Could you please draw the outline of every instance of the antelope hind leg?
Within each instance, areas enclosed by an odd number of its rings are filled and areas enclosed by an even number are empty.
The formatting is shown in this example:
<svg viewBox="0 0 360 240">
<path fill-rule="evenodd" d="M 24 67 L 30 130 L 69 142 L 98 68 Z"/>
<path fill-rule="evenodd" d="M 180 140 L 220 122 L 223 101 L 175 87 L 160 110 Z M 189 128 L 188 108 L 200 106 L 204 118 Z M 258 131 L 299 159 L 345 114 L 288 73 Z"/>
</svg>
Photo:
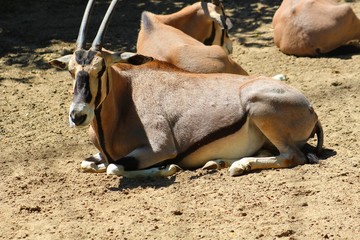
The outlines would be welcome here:
<svg viewBox="0 0 360 240">
<path fill-rule="evenodd" d="M 107 167 L 106 171 L 108 175 L 113 175 L 122 176 L 128 178 L 137 178 L 158 177 L 166 177 L 174 175 L 174 174 L 182 169 L 178 166 L 174 164 L 168 165 L 165 167 L 156 167 L 147 169 L 130 171 L 125 171 L 122 165 L 111 164 Z"/>
<path fill-rule="evenodd" d="M 250 170 L 263 169 L 287 168 L 306 163 L 306 157 L 297 149 L 291 149 L 296 151 L 292 151 L 285 153 L 281 153 L 277 156 L 267 157 L 249 157 L 243 158 L 233 163 L 228 170 L 231 176 L 238 176 L 250 171 Z"/>
<path fill-rule="evenodd" d="M 221 169 L 230 167 L 234 162 L 239 161 L 237 158 L 237 160 L 233 159 L 215 159 L 217 160 L 212 160 L 207 162 L 202 168 L 204 170 L 211 170 L 215 169 L 219 170 Z M 272 155 L 269 151 L 264 149 L 260 149 L 256 154 L 255 156 L 260 157 L 267 157 Z"/>
<path fill-rule="evenodd" d="M 81 162 L 81 163 L 80 167 L 83 172 L 97 173 L 101 173 L 106 172 L 107 165 L 109 165 L 104 161 L 106 160 L 102 157 L 101 153 L 97 153 Z"/>
</svg>

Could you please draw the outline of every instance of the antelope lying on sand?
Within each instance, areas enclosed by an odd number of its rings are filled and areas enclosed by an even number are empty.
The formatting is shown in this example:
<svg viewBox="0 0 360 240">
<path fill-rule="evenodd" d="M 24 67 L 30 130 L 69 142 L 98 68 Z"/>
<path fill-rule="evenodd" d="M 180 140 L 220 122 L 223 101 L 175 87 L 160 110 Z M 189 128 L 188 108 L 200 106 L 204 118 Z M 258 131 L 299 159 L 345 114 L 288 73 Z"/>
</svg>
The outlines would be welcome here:
<svg viewBox="0 0 360 240">
<path fill-rule="evenodd" d="M 351 40 L 360 40 L 360 21 L 348 4 L 339 4 L 335 1 L 331 0 L 284 0 L 279 8 L 276 12 L 273 19 L 274 35 L 274 41 L 277 47 L 284 53 L 299 56 L 315 56 L 319 54 L 329 52 L 345 44 Z"/>
<path fill-rule="evenodd" d="M 90 135 L 93 143 L 100 151 L 95 162 L 84 161 L 83 166 L 91 171 L 104 171 L 103 165 L 107 166 L 107 173 L 129 177 L 150 176 L 168 176 L 175 173 L 180 168 L 197 168 L 206 164 L 205 169 L 229 167 L 230 175 L 235 176 L 254 169 L 283 168 L 306 163 L 308 159 L 300 149 L 316 132 L 318 138 L 317 151 L 321 151 L 323 139 L 322 129 L 317 116 L 307 99 L 297 90 L 281 82 L 264 77 L 253 77 L 230 74 L 202 74 L 185 72 L 167 63 L 133 53 L 112 53 L 102 50 L 102 40 L 109 19 L 117 1 L 113 0 L 103 21 L 90 50 L 84 50 L 87 17 L 89 9 L 84 15 L 83 23 L 80 28 L 76 51 L 71 55 L 50 61 L 52 65 L 62 68 L 68 68 L 74 80 L 74 94 L 69 115 L 70 124 L 77 127 L 85 127 L 90 125 Z M 265 146 L 274 146 L 278 151 L 278 155 L 269 157 L 251 157 Z M 87 9 L 91 8 L 92 0 L 90 0 Z"/>
<path fill-rule="evenodd" d="M 175 13 L 167 15 L 156 15 L 146 11 L 142 13 L 140 31 L 138 35 L 137 46 L 137 53 L 153 57 L 155 59 L 168 62 L 180 68 L 191 72 L 206 73 L 224 72 L 244 75 L 248 75 L 245 70 L 227 55 L 232 52 L 232 43 L 228 36 L 227 30 L 231 27 L 231 22 L 226 16 L 221 3 L 217 1 L 216 5 L 212 3 L 198 2 Z"/>
<path fill-rule="evenodd" d="M 180 10 L 180 11 L 171 14 L 163 15 L 157 15 L 146 12 L 142 13 L 145 15 L 150 15 L 160 23 L 173 27 L 180 30 L 186 34 L 208 46 L 213 45 L 217 45 L 222 46 L 226 53 L 231 54 L 232 52 L 232 42 L 227 32 L 232 28 L 232 23 L 226 14 L 222 3 L 218 0 L 216 1 L 212 0 L 212 3 L 204 2 L 197 2 Z"/>
</svg>

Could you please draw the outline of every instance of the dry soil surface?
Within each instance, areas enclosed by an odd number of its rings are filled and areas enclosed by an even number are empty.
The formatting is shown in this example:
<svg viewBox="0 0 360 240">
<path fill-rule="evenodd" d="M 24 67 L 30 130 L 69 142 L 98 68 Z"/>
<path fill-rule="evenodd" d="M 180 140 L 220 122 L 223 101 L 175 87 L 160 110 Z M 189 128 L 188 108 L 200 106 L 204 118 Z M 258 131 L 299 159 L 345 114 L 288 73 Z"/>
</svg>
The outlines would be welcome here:
<svg viewBox="0 0 360 240">
<path fill-rule="evenodd" d="M 235 26 L 231 33 L 234 40 L 234 57 L 250 74 L 271 76 L 281 73 L 287 76 L 287 83 L 301 90 L 311 101 L 322 122 L 325 134 L 325 147 L 320 164 L 299 166 L 291 169 L 257 171 L 237 178 L 230 177 L 226 170 L 208 172 L 200 171 L 183 171 L 170 178 L 135 180 L 101 174 L 82 173 L 79 169 L 79 162 L 97 152 L 88 139 L 87 131 L 69 128 L 67 113 L 71 99 L 72 81 L 68 72 L 52 69 L 46 63 L 48 59 L 72 52 L 85 2 L 80 0 L 38 1 L 3 0 L 0 9 L 0 162 L 0 239 L 281 239 L 359 239 L 360 233 L 360 84 L 360 51 L 344 52 L 316 58 L 300 58 L 284 55 L 273 45 L 271 19 L 280 2 L 267 0 L 224 1 L 226 8 Z M 191 2 L 155 1 L 140 2 L 123 0 L 118 7 L 105 39 L 107 48 L 115 50 L 124 49 L 134 52 L 141 10 L 148 10 L 158 13 L 173 12 Z M 107 6 L 107 1 L 100 1 L 95 8 L 89 31 L 90 42 Z M 360 17 L 360 1 L 351 1 L 354 10 Z"/>
</svg>

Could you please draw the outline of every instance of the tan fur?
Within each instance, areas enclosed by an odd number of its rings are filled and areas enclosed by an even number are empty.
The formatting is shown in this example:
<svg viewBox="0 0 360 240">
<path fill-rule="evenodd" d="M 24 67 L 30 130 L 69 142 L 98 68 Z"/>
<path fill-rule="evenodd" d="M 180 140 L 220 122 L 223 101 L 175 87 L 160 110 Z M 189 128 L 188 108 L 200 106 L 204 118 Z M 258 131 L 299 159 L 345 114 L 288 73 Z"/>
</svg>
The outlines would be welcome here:
<svg viewBox="0 0 360 240">
<path fill-rule="evenodd" d="M 167 62 L 162 62 L 143 55 L 125 52 L 117 53 L 101 49 L 101 41 L 110 17 L 105 17 L 90 50 L 83 49 L 83 38 L 86 28 L 81 27 L 78 42 L 78 47 L 73 55 L 63 57 L 50 61 L 51 65 L 63 69 L 67 67 L 74 80 L 74 94 L 69 113 L 70 126 L 81 127 L 90 126 L 90 139 L 101 152 L 84 161 L 82 165 L 87 171 L 102 172 L 106 168 L 107 173 L 129 177 L 156 176 L 169 176 L 179 170 L 178 166 L 172 164 L 164 168 L 147 168 L 166 164 L 175 163 L 184 168 L 196 168 L 205 165 L 206 168 L 220 168 L 229 165 L 230 175 L 235 176 L 252 169 L 283 168 L 304 164 L 308 160 L 300 149 L 315 132 L 318 138 L 317 151 L 321 150 L 323 139 L 322 128 L 317 116 L 306 97 L 299 91 L 279 81 L 264 77 L 256 77 L 222 73 L 205 74 L 188 72 L 173 66 Z M 279 155 L 263 157 L 253 155 L 266 146 L 274 146 L 278 151 Z M 118 0 L 113 0 L 107 12 L 112 12 Z M 194 55 L 184 55 L 184 60 L 197 56 L 194 51 Z M 205 61 L 197 61 L 198 67 L 208 63 Z M 88 7 L 94 3 L 89 1 Z"/>
<path fill-rule="evenodd" d="M 155 18 L 160 22 L 166 25 L 176 28 L 195 39 L 203 43 L 211 34 L 213 22 L 215 23 L 215 36 L 214 41 L 211 45 L 217 45 L 221 46 L 221 42 L 222 28 L 218 21 L 221 21 L 220 17 L 223 16 L 222 10 L 224 10 L 222 4 L 219 6 L 214 5 L 213 3 L 201 2 L 197 2 L 193 4 L 184 8 L 177 12 L 171 14 L 163 15 L 154 15 Z M 232 49 L 232 42 L 230 38 L 226 34 L 224 37 L 224 42 L 222 46 L 226 52 L 231 53 Z M 225 29 L 226 33 L 228 31 Z"/>
<path fill-rule="evenodd" d="M 212 24 L 206 21 L 198 21 L 204 18 L 201 14 L 200 17 L 189 14 L 191 18 L 187 18 L 176 23 L 176 21 L 184 17 L 188 17 L 187 12 L 180 11 L 181 14 L 177 14 L 166 16 L 156 15 L 149 12 L 143 12 L 141 27 L 138 37 L 137 44 L 137 52 L 141 54 L 153 57 L 159 60 L 171 63 L 180 68 L 191 72 L 208 73 L 221 72 L 248 75 L 244 69 L 230 58 L 220 45 L 206 46 L 201 42 L 206 34 L 202 34 L 211 31 Z M 200 2 L 184 9 L 187 9 L 199 11 Z M 197 19 L 193 26 L 193 18 Z M 180 22 L 182 24 L 176 24 Z"/>
<path fill-rule="evenodd" d="M 279 8 L 276 12 L 273 19 L 274 33 L 274 41 L 276 46 L 284 53 L 300 56 L 315 56 L 321 53 L 326 53 L 337 48 L 351 40 L 360 40 L 360 21 L 348 4 L 339 4 L 332 0 L 284 0 Z"/>
<path fill-rule="evenodd" d="M 199 168 L 208 161 L 232 163 L 230 169 L 230 175 L 238 175 L 250 169 L 262 169 L 278 167 L 290 167 L 305 163 L 307 159 L 300 149 L 321 125 L 311 105 L 304 95 L 297 90 L 281 82 L 264 77 L 255 77 L 221 73 L 201 74 L 182 71 L 166 62 L 152 61 L 148 58 L 137 55 L 125 54 L 128 58 L 122 61 L 131 63 L 133 56 L 148 63 L 136 66 L 126 63 L 112 63 L 109 51 L 97 53 L 90 65 L 84 66 L 89 72 L 89 86 L 94 98 L 98 93 L 98 75 L 101 59 L 106 59 L 106 69 L 101 78 L 101 85 L 110 87 L 101 89 L 101 95 L 105 100 L 98 106 L 94 106 L 94 99 L 88 103 L 82 102 L 75 94 L 70 113 L 72 117 L 85 119 L 76 126 L 83 127 L 91 124 L 91 140 L 101 153 L 102 160 L 108 163 L 115 161 L 116 165 L 110 165 L 110 174 L 132 175 L 123 169 L 122 162 L 132 157 L 136 163 L 136 169 L 142 169 L 160 164 L 164 161 L 179 158 L 174 161 L 184 168 Z M 273 157 L 250 157 L 268 144 L 274 146 L 281 154 Z M 72 62 L 75 58 L 69 62 L 70 71 L 75 78 L 82 69 Z M 321 149 L 322 135 L 317 132 L 319 145 L 316 149 Z M 176 168 L 168 168 L 163 174 L 171 174 Z M 79 91 L 79 95 L 85 91 Z"/>
<path fill-rule="evenodd" d="M 297 90 L 278 81 L 262 77 L 255 78 L 226 74 L 197 74 L 180 72 L 175 69 L 169 69 L 169 65 L 157 61 L 153 61 L 140 66 L 131 66 L 127 64 L 116 64 L 109 68 L 108 73 L 111 80 L 111 91 L 104 102 L 101 114 L 104 124 L 106 148 L 112 159 L 120 159 L 126 156 L 132 156 L 139 160 L 141 168 L 146 168 L 168 159 L 172 159 L 216 130 L 230 125 L 244 117 L 248 118 L 243 127 L 231 135 L 225 136 L 203 146 L 179 162 L 179 167 L 192 168 L 201 167 L 208 161 L 216 159 L 239 159 L 253 155 L 267 143 L 273 144 L 279 151 L 281 156 L 286 154 L 286 162 L 276 165 L 280 167 L 287 167 L 306 163 L 306 158 L 298 148 L 304 145 L 317 125 L 318 119 L 307 99 Z M 91 125 L 96 134 L 97 124 L 94 119 Z M 267 168 L 265 163 L 260 167 L 256 164 L 254 168 Z M 251 151 L 249 146 L 256 146 Z M 251 139 L 249 134 L 255 134 Z M 99 145 L 96 140 L 94 144 Z"/>
</svg>

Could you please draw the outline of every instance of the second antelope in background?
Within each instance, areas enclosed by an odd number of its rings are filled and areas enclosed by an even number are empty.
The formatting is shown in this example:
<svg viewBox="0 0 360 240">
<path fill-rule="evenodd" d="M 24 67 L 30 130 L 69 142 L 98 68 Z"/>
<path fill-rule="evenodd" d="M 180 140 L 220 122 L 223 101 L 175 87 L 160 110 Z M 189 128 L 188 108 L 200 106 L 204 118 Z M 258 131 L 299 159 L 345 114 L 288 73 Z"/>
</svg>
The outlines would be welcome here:
<svg viewBox="0 0 360 240">
<path fill-rule="evenodd" d="M 218 1 L 213 1 L 213 3 L 202 2 L 198 2 L 184 8 L 176 13 L 165 15 L 157 15 L 146 11 L 142 13 L 141 22 L 141 26 L 137 42 L 137 53 L 150 56 L 156 59 L 171 63 L 180 68 L 191 72 L 206 73 L 224 72 L 244 75 L 248 75 L 245 70 L 227 55 L 232 52 L 232 42 L 228 35 L 228 30 L 232 25 L 230 20 L 226 15 L 222 4 Z"/>
</svg>

